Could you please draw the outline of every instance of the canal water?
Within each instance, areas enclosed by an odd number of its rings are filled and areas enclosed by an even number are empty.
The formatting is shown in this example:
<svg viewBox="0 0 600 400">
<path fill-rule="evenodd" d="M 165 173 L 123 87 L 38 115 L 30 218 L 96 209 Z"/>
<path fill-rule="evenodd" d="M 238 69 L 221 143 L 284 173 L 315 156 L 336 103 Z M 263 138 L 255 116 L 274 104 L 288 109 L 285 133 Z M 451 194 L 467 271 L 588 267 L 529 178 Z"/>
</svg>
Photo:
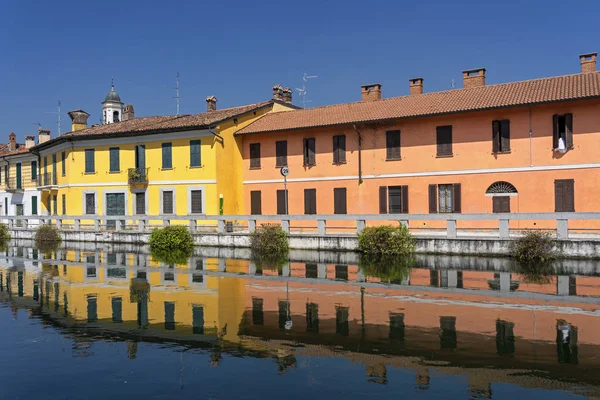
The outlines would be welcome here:
<svg viewBox="0 0 600 400">
<path fill-rule="evenodd" d="M 396 269 L 359 265 L 355 254 L 291 252 L 290 262 L 272 270 L 249 261 L 247 251 L 199 248 L 186 264 L 169 266 L 151 258 L 145 248 L 70 244 L 44 254 L 25 242 L 13 242 L 0 257 L 0 354 L 2 358 L 0 399 L 91 399 L 124 398 L 170 399 L 337 398 L 551 399 L 600 397 L 600 262 L 565 261 L 534 275 L 524 272 L 505 259 L 419 256 L 410 268 Z"/>
</svg>

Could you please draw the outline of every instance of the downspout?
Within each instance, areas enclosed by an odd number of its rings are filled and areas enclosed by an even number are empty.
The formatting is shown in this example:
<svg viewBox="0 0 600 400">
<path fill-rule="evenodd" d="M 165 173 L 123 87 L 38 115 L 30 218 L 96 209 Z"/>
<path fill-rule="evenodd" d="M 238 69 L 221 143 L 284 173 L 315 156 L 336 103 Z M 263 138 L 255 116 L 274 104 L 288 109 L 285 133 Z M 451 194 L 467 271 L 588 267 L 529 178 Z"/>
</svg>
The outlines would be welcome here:
<svg viewBox="0 0 600 400">
<path fill-rule="evenodd" d="M 532 152 L 532 138 L 533 134 L 532 127 L 532 110 L 530 105 L 529 110 L 529 134 L 530 154 L 530 167 L 533 167 Z"/>
<path fill-rule="evenodd" d="M 359 184 L 363 184 L 362 173 L 362 162 L 361 151 L 362 139 L 361 135 L 356 126 L 357 125 L 353 123 L 353 127 L 357 134 L 358 140 L 358 174 Z"/>
</svg>

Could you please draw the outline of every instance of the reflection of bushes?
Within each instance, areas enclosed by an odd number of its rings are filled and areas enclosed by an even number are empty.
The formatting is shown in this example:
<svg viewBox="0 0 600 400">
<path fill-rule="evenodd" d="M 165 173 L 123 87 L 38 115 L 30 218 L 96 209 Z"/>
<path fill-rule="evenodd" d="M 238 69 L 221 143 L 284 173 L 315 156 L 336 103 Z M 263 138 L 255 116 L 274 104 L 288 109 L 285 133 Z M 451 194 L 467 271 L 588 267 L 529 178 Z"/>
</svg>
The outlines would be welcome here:
<svg viewBox="0 0 600 400">
<path fill-rule="evenodd" d="M 533 284 L 541 284 L 539 285 L 549 284 L 552 282 L 552 278 L 555 273 L 554 267 L 552 261 L 547 261 L 543 262 L 531 263 L 516 262 L 513 267 L 513 271 L 522 277 L 523 282 Z"/>
<path fill-rule="evenodd" d="M 169 251 L 159 250 L 155 250 L 151 248 L 151 256 L 155 261 L 159 262 L 164 263 L 170 266 L 187 264 L 188 259 L 192 254 L 192 250 L 173 249 Z"/>
<path fill-rule="evenodd" d="M 136 303 L 139 301 L 144 301 L 149 299 L 150 286 L 149 282 L 145 279 L 137 278 L 132 278 L 130 284 L 130 303 Z"/>
<path fill-rule="evenodd" d="M 554 244 L 554 240 L 549 233 L 540 231 L 530 231 L 523 236 L 512 241 L 510 245 L 510 252 L 511 256 L 521 263 L 530 264 L 542 263 L 550 261 L 556 258 L 556 254 L 553 250 Z"/>
<path fill-rule="evenodd" d="M 259 269 L 280 270 L 288 261 L 289 245 L 287 235 L 279 225 L 275 225 L 263 224 L 250 235 L 251 255 L 251 259 Z"/>
<path fill-rule="evenodd" d="M 278 271 L 282 270 L 283 266 L 288 262 L 288 251 L 275 253 L 270 253 L 258 250 L 252 250 L 250 259 L 255 265 L 259 270 L 269 270 Z"/>
<path fill-rule="evenodd" d="M 377 278 L 384 282 L 392 282 L 390 283 L 406 281 L 410 274 L 410 268 L 415 264 L 415 257 L 411 254 L 403 256 L 389 255 L 383 255 L 361 254 L 359 261 L 359 269 L 365 276 Z"/>
<path fill-rule="evenodd" d="M 182 264 L 186 264 L 188 257 L 192 255 L 193 249 L 193 238 L 185 226 L 168 226 L 167 227 L 153 230 L 150 237 L 149 242 L 151 254 L 156 261 L 163 262 L 169 265 Z"/>
<path fill-rule="evenodd" d="M 389 226 L 366 227 L 358 236 L 359 251 L 365 254 L 398 255 L 407 255 L 413 253 L 415 246 L 413 238 L 408 229 L 404 224 L 397 227 Z"/>
<path fill-rule="evenodd" d="M 3 223 L 0 223 L 0 242 L 6 242 L 11 239 L 11 236 L 7 225 Z"/>
</svg>

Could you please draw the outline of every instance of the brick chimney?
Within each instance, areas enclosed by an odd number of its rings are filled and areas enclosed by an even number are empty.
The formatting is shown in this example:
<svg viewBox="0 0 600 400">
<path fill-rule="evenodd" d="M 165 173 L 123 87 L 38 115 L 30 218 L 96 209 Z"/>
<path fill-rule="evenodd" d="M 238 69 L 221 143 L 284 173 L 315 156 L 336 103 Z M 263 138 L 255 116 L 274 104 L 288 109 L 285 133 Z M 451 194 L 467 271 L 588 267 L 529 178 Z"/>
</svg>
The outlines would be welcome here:
<svg viewBox="0 0 600 400">
<path fill-rule="evenodd" d="M 362 100 L 363 102 L 367 101 L 380 100 L 381 98 L 381 91 L 382 85 L 380 84 L 371 84 L 369 85 L 365 85 L 361 86 Z"/>
<path fill-rule="evenodd" d="M 292 97 L 293 93 L 291 88 L 284 88 L 282 92 L 283 101 L 286 103 L 292 103 Z"/>
<path fill-rule="evenodd" d="M 475 69 L 467 70 L 463 71 L 463 88 L 470 88 L 474 87 L 485 86 L 485 75 L 486 69 L 482 68 L 477 68 L 479 69 Z"/>
<path fill-rule="evenodd" d="M 596 71 L 596 63 L 597 53 L 590 53 L 586 54 L 581 54 L 580 56 L 581 68 L 581 72 L 583 73 L 594 72 Z"/>
<path fill-rule="evenodd" d="M 73 132 L 87 128 L 87 119 L 89 118 L 90 114 L 82 110 L 75 110 L 73 111 L 69 111 L 68 114 L 72 120 L 72 130 Z"/>
<path fill-rule="evenodd" d="M 47 142 L 49 139 L 50 141 L 50 130 L 43 129 L 39 128 L 38 131 L 38 144 L 41 144 Z"/>
<path fill-rule="evenodd" d="M 280 101 L 284 101 L 283 94 L 283 87 L 280 85 L 276 85 L 272 87 L 273 95 L 273 100 Z"/>
<path fill-rule="evenodd" d="M 9 136 L 9 142 L 8 147 L 9 151 L 15 151 L 17 147 L 16 140 L 16 135 L 13 131 Z"/>
<path fill-rule="evenodd" d="M 35 136 L 29 135 L 26 137 L 25 147 L 28 149 L 35 146 Z"/>
<path fill-rule="evenodd" d="M 123 121 L 134 119 L 134 108 L 132 104 L 128 104 L 126 105 L 125 105 L 123 113 Z"/>
<path fill-rule="evenodd" d="M 214 96 L 210 96 L 206 98 L 207 108 L 207 112 L 216 111 L 217 109 L 217 98 Z"/>
<path fill-rule="evenodd" d="M 414 95 L 423 94 L 423 78 L 414 78 L 409 80 L 410 84 L 410 95 Z"/>
</svg>

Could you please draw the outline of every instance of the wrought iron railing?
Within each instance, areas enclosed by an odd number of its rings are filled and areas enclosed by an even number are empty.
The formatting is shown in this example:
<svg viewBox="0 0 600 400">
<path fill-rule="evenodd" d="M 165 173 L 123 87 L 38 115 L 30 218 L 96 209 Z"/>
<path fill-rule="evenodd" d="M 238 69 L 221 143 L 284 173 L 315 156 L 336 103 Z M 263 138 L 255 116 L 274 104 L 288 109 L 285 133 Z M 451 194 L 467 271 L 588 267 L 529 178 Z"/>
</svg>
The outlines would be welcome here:
<svg viewBox="0 0 600 400">
<path fill-rule="evenodd" d="M 148 182 L 148 176 L 149 168 L 129 168 L 128 171 L 128 182 L 130 185 L 141 184 L 147 184 Z"/>
<path fill-rule="evenodd" d="M 43 172 L 39 174 L 38 179 L 38 186 L 42 187 L 49 186 L 57 185 L 57 177 L 55 176 L 50 172 Z"/>
</svg>

